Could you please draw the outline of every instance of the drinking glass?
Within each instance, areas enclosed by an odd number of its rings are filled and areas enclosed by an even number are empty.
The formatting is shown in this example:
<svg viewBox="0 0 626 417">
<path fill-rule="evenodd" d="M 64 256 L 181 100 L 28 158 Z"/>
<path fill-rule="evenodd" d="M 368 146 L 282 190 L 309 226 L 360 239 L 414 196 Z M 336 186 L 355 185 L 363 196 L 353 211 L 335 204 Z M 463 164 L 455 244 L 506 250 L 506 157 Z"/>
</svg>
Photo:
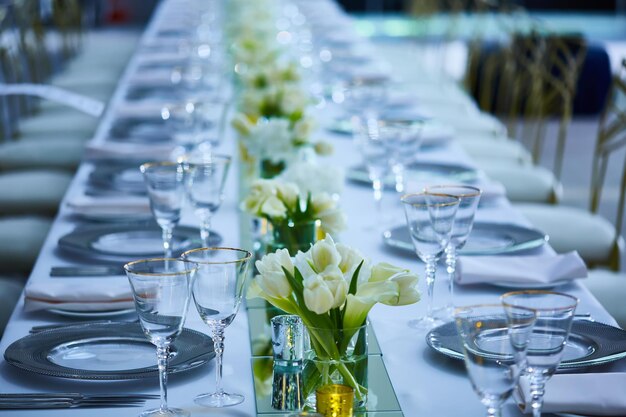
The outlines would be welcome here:
<svg viewBox="0 0 626 417">
<path fill-rule="evenodd" d="M 447 318 L 451 317 L 454 310 L 454 286 L 456 270 L 457 251 L 463 247 L 467 241 L 472 229 L 475 215 L 480 199 L 482 191 L 477 187 L 466 185 L 436 185 L 426 187 L 425 191 L 431 193 L 452 195 L 459 198 L 459 204 L 455 218 L 452 231 L 451 238 L 445 250 L 446 258 L 446 269 L 448 276 L 448 301 L 447 306 L 442 309 L 442 318 Z"/>
<path fill-rule="evenodd" d="M 379 117 L 377 120 L 377 126 L 378 134 L 383 137 L 383 142 L 387 144 L 388 150 L 390 156 L 389 165 L 394 176 L 395 182 L 395 188 L 398 193 L 405 193 L 405 170 L 407 166 L 415 161 L 422 143 L 422 139 L 423 121 L 415 119 L 397 119 L 385 117 Z"/>
<path fill-rule="evenodd" d="M 450 240 L 455 217 L 459 202 L 459 198 L 451 195 L 439 194 L 420 193 L 404 195 L 401 199 L 405 212 L 406 220 L 413 245 L 418 257 L 426 264 L 425 268 L 427 288 L 427 313 L 425 317 L 408 322 L 410 326 L 421 330 L 429 330 L 442 322 L 433 316 L 433 292 L 436 273 L 436 264 Z"/>
<path fill-rule="evenodd" d="M 193 263 L 170 258 L 156 259 L 140 260 L 126 264 L 124 268 L 132 289 L 136 309 L 145 335 L 156 347 L 159 373 L 161 403 L 158 409 L 144 411 L 139 415 L 143 417 L 154 416 L 190 416 L 188 411 L 167 407 L 167 370 L 170 346 L 174 339 L 181 333 L 188 308 L 190 293 L 190 283 L 198 267 Z"/>
<path fill-rule="evenodd" d="M 251 253 L 245 250 L 228 248 L 201 248 L 185 252 L 181 257 L 198 265 L 198 271 L 192 285 L 192 293 L 195 304 L 201 318 L 209 327 L 214 346 L 216 357 L 216 392 L 200 395 L 194 400 L 197 404 L 209 407 L 227 407 L 241 403 L 244 399 L 243 395 L 224 392 L 222 385 L 222 357 L 224 349 L 224 329 L 234 320 L 239 308 L 248 272 L 249 263 L 252 257 Z"/>
<path fill-rule="evenodd" d="M 522 307 L 534 310 L 536 315 L 536 321 L 528 344 L 526 369 L 525 373 L 529 376 L 530 385 L 531 405 L 534 417 L 540 417 L 542 408 L 546 382 L 556 370 L 561 361 L 564 349 L 569 335 L 574 314 L 578 301 L 575 297 L 566 294 L 547 291 L 530 290 L 526 291 L 517 291 L 504 294 L 501 298 L 504 307 Z"/>
<path fill-rule="evenodd" d="M 457 308 L 454 313 L 455 322 L 462 341 L 466 368 L 473 388 L 487 409 L 487 417 L 499 417 L 501 413 L 501 406 L 511 395 L 524 368 L 526 350 L 535 319 L 534 310 L 518 307 L 505 308 L 500 304 L 484 304 Z"/>
<path fill-rule="evenodd" d="M 182 165 L 172 162 L 151 162 L 142 164 L 140 167 L 142 173 L 147 187 L 151 210 L 158 224 L 162 230 L 162 237 L 165 257 L 172 257 L 172 238 L 173 230 L 180 220 L 182 207 L 184 202 L 185 191 L 184 180 L 184 170 Z"/>
<path fill-rule="evenodd" d="M 219 208 L 223 199 L 223 190 L 231 160 L 228 156 L 209 154 L 197 154 L 191 156 L 183 162 L 185 166 L 186 175 L 185 186 L 188 198 L 194 210 L 194 213 L 201 219 L 201 236 L 203 247 L 210 247 L 210 229 L 212 216 Z"/>
<path fill-rule="evenodd" d="M 385 141 L 385 136 L 379 134 L 378 123 L 375 118 L 360 118 L 356 116 L 352 118 L 355 145 L 362 158 L 367 171 L 368 176 L 372 186 L 376 210 L 376 216 L 374 226 L 369 228 L 378 227 L 383 214 L 382 205 L 384 182 L 385 178 L 389 172 L 389 165 L 390 159 L 389 146 Z"/>
</svg>

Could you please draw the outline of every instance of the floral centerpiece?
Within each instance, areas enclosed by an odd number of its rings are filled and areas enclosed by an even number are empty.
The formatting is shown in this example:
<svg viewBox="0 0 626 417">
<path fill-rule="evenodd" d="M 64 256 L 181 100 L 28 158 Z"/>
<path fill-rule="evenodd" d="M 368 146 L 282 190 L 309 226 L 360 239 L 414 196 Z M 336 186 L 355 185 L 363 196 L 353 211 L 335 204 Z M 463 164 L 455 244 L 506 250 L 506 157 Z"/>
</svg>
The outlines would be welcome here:
<svg viewBox="0 0 626 417">
<path fill-rule="evenodd" d="M 266 255 L 255 264 L 259 274 L 253 279 L 248 291 L 248 298 L 261 297 L 276 307 L 288 313 L 300 316 L 309 333 L 313 355 L 304 372 L 305 393 L 313 393 L 316 386 L 339 382 L 350 386 L 354 389 L 357 403 L 363 405 L 367 396 L 366 375 L 367 354 L 365 326 L 368 313 L 375 304 L 380 303 L 392 306 L 408 305 L 417 302 L 420 298 L 417 288 L 418 277 L 408 270 L 385 263 L 372 264 L 357 251 L 343 244 L 334 242 L 328 234 L 325 239 L 317 242 L 307 252 L 299 252 L 293 260 L 287 250 L 280 250 Z"/>
<path fill-rule="evenodd" d="M 258 179 L 252 185 L 247 195 L 241 203 L 242 209 L 252 215 L 264 218 L 271 224 L 273 231 L 272 249 L 279 247 L 286 248 L 293 256 L 301 249 L 307 249 L 317 240 L 318 232 L 336 234 L 345 228 L 345 214 L 337 207 L 337 203 L 328 193 L 320 192 L 302 194 L 296 184 L 278 179 Z"/>
</svg>

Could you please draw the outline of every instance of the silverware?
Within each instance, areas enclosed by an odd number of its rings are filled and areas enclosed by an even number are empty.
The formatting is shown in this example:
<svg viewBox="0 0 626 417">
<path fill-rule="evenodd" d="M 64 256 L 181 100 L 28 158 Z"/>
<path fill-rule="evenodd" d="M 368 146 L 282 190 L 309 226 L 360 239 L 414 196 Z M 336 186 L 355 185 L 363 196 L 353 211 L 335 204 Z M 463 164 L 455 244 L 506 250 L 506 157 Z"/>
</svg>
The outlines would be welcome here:
<svg viewBox="0 0 626 417">
<path fill-rule="evenodd" d="M 143 405 L 147 399 L 158 398 L 158 395 L 148 394 L 91 394 L 69 393 L 18 393 L 14 394 L 0 394 L 0 409 L 37 409 L 60 408 L 99 407 L 126 407 Z"/>
<path fill-rule="evenodd" d="M 50 271 L 50 277 L 77 277 L 81 276 L 85 277 L 100 276 L 115 276 L 124 275 L 125 273 L 122 267 L 114 266 L 53 266 Z"/>
</svg>

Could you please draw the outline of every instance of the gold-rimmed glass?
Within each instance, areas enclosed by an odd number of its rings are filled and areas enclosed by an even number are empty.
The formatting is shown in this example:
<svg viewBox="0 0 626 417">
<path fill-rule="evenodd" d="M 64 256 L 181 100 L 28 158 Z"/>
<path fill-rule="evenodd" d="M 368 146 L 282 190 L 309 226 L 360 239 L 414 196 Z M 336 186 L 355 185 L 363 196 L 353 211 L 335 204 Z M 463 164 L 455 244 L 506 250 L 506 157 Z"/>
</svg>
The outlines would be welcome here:
<svg viewBox="0 0 626 417">
<path fill-rule="evenodd" d="M 223 191 L 231 161 L 230 156 L 211 154 L 191 154 L 182 162 L 186 173 L 185 186 L 188 199 L 192 206 L 196 215 L 201 221 L 201 226 L 200 230 L 203 247 L 210 247 L 210 233 L 211 221 L 214 214 L 220 207 L 224 197 Z"/>
<path fill-rule="evenodd" d="M 151 210 L 156 221 L 162 230 L 162 236 L 164 252 L 164 257 L 172 257 L 172 243 L 173 230 L 180 220 L 181 212 L 184 202 L 185 191 L 184 180 L 184 169 L 178 162 L 150 162 L 142 164 L 140 167 L 147 189 Z"/>
<path fill-rule="evenodd" d="M 506 308 L 520 307 L 532 309 L 536 315 L 536 321 L 529 340 L 526 358 L 526 368 L 525 372 L 529 378 L 530 386 L 531 406 L 533 413 L 533 417 L 540 417 L 545 390 L 545 384 L 554 373 L 561 362 L 563 354 L 569 335 L 578 299 L 570 295 L 551 291 L 533 290 L 508 292 L 501 297 L 502 303 Z"/>
<path fill-rule="evenodd" d="M 192 296 L 199 315 L 208 326 L 213 340 L 216 357 L 216 392 L 198 395 L 195 399 L 196 404 L 216 408 L 232 406 L 243 402 L 244 396 L 240 394 L 225 392 L 222 386 L 222 360 L 224 348 L 224 330 L 234 319 L 239 309 L 248 274 L 248 269 L 252 254 L 245 250 L 233 248 L 201 248 L 183 252 L 182 259 L 198 264 L 198 271 L 192 285 Z"/>
<path fill-rule="evenodd" d="M 463 345 L 464 360 L 473 389 L 479 395 L 481 402 L 487 407 L 487 417 L 500 417 L 502 404 L 510 397 L 524 368 L 526 351 L 529 339 L 535 320 L 535 314 L 533 310 L 520 307 L 505 307 L 501 304 L 484 304 L 460 307 L 454 310 L 455 323 Z"/>
<path fill-rule="evenodd" d="M 405 212 L 407 225 L 416 254 L 425 264 L 427 291 L 427 314 L 422 318 L 410 321 L 409 325 L 420 330 L 429 330 L 442 322 L 433 317 L 433 292 L 436 275 L 436 265 L 448 244 L 450 240 L 455 217 L 459 203 L 459 198 L 451 195 L 429 193 L 405 194 L 401 199 Z"/>
<path fill-rule="evenodd" d="M 191 415 L 188 411 L 167 407 L 167 370 L 170 346 L 177 336 L 181 333 L 188 308 L 190 293 L 190 283 L 198 268 L 194 263 L 172 258 L 158 258 L 134 261 L 123 266 L 131 286 L 135 305 L 143 331 L 147 338 L 156 346 L 159 375 L 161 404 L 159 408 L 141 413 L 141 417 L 166 416 L 170 417 L 187 416 Z"/>
<path fill-rule="evenodd" d="M 434 185 L 424 188 L 427 193 L 443 194 L 452 195 L 459 198 L 459 205 L 456 213 L 450 240 L 445 249 L 445 253 L 446 271 L 448 275 L 448 300 L 447 304 L 441 311 L 441 317 L 447 319 L 452 317 L 454 309 L 454 285 L 456 270 L 457 253 L 459 249 L 463 248 L 472 230 L 475 216 L 482 192 L 480 188 L 469 185 Z"/>
</svg>

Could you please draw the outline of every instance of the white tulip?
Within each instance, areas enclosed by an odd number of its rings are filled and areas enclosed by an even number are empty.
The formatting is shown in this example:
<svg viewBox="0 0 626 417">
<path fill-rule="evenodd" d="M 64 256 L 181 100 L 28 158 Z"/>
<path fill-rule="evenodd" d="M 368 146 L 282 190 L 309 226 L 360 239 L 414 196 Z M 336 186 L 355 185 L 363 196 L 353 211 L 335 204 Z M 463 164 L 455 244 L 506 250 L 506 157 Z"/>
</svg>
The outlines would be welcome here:
<svg viewBox="0 0 626 417">
<path fill-rule="evenodd" d="M 327 210 L 320 213 L 317 216 L 321 222 L 321 228 L 325 233 L 330 234 L 337 234 L 342 231 L 346 229 L 346 217 L 344 213 L 339 209 L 330 209 L 332 210 Z"/>
<path fill-rule="evenodd" d="M 292 288 L 285 275 L 283 268 L 293 275 L 294 271 L 294 266 L 291 260 L 289 253 L 286 249 L 281 249 L 273 253 L 267 254 L 260 260 L 254 263 L 259 273 L 254 280 L 263 292 L 273 298 L 286 298 L 290 296 L 292 292 Z"/>
<path fill-rule="evenodd" d="M 263 202 L 260 209 L 260 213 L 265 216 L 271 219 L 282 219 L 286 218 L 287 214 L 287 209 L 285 205 L 278 197 L 274 196 L 270 196 Z"/>
<path fill-rule="evenodd" d="M 293 209 L 299 201 L 299 197 L 300 191 L 297 185 L 293 183 L 289 182 L 285 182 L 278 180 L 275 181 L 276 187 L 276 192 L 278 197 L 289 207 Z"/>
<path fill-rule="evenodd" d="M 329 266 L 325 271 L 319 274 L 307 277 L 304 281 L 304 296 L 306 307 L 318 314 L 323 314 L 332 308 L 339 307 L 345 303 L 348 287 L 341 271 L 338 267 Z"/>
</svg>

